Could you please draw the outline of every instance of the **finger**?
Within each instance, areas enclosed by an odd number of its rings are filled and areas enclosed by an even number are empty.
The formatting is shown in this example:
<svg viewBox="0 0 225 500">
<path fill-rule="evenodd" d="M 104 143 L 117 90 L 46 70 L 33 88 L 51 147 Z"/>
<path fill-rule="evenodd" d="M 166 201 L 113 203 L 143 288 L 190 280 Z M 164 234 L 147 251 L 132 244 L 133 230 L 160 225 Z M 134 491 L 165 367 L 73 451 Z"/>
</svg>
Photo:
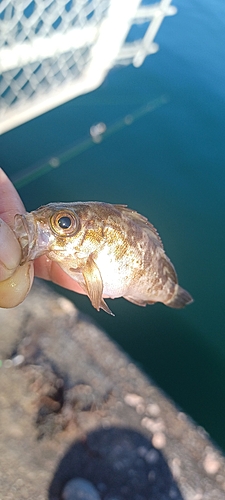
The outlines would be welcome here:
<svg viewBox="0 0 225 500">
<path fill-rule="evenodd" d="M 33 281 L 33 263 L 27 263 L 24 265 L 18 267 L 11 277 L 4 281 L 0 282 L 0 307 L 5 308 L 11 308 L 16 306 L 24 300 L 30 289 Z"/>
<path fill-rule="evenodd" d="M 0 218 L 0 282 L 9 278 L 14 272 L 19 265 L 21 258 L 21 249 L 19 244 L 13 232 L 7 224 Z"/>
<path fill-rule="evenodd" d="M 9 179 L 0 167 L 0 188 L 1 192 L 0 203 L 0 217 L 13 228 L 14 224 L 14 216 L 18 213 L 22 214 L 26 211 L 18 193 Z M 78 283 L 66 274 L 57 263 L 51 261 L 46 257 L 44 256 L 39 258 L 34 262 L 35 270 L 35 275 L 46 280 L 50 280 L 63 287 L 74 291 L 85 295 L 85 293 Z M 2 280 L 7 274 L 7 269 L 6 271 L 2 265 L 2 276 Z M 21 274 L 18 270 L 18 276 Z M 24 290 L 26 286 L 24 282 Z M 23 265 L 22 268 L 26 269 Z"/>
<path fill-rule="evenodd" d="M 31 287 L 33 279 L 33 263 L 28 263 L 21 267 L 19 264 L 21 257 L 21 248 L 13 232 L 9 227 L 13 228 L 14 224 L 14 217 L 16 213 L 24 213 L 25 209 L 19 195 L 11 182 L 0 167 L 0 190 L 1 194 L 0 199 L 0 277 L 0 307 L 4 307 L 8 308 L 16 306 L 24 300 Z"/>
<path fill-rule="evenodd" d="M 51 281 L 63 287 L 81 294 L 85 294 L 84 290 L 80 286 L 77 282 L 65 273 L 57 263 L 52 261 L 45 256 L 42 256 L 37 259 L 34 262 L 35 276 Z"/>
<path fill-rule="evenodd" d="M 0 189 L 1 193 L 0 200 L 0 217 L 8 224 L 13 228 L 14 222 L 14 218 L 15 214 L 20 213 L 24 213 L 25 209 L 21 199 L 15 188 L 9 179 L 0 167 Z"/>
</svg>

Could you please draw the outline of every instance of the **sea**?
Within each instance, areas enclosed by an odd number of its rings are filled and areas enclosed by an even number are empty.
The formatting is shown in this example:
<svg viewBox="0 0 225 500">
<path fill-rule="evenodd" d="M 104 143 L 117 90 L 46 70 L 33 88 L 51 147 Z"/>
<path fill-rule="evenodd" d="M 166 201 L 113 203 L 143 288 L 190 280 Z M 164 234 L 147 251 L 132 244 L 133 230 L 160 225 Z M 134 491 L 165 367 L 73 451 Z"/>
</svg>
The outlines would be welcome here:
<svg viewBox="0 0 225 500">
<path fill-rule="evenodd" d="M 16 185 L 28 211 L 51 201 L 101 201 L 125 204 L 148 217 L 160 234 L 167 254 L 175 266 L 181 285 L 191 293 L 195 302 L 182 310 L 173 310 L 161 304 L 141 308 L 122 299 L 108 300 L 109 307 L 113 310 L 115 317 L 94 310 L 86 297 L 56 287 L 58 291 L 71 299 L 79 309 L 90 316 L 176 404 L 206 430 L 217 445 L 225 449 L 225 198 L 225 0 L 173 0 L 177 10 L 177 15 L 165 18 L 155 40 L 159 45 L 159 51 L 147 57 L 142 66 L 116 66 L 108 74 L 101 86 L 94 91 L 76 98 L 0 136 L 0 161 L 3 168 Z M 100 122 L 105 132 L 93 141 L 90 131 Z"/>
</svg>

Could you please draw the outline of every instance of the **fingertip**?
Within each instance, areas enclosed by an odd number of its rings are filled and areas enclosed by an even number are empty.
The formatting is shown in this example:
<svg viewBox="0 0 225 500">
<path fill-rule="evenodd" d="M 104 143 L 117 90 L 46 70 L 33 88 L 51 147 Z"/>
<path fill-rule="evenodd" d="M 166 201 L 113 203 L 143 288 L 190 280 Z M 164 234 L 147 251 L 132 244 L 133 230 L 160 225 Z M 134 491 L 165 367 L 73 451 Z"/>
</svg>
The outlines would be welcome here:
<svg viewBox="0 0 225 500">
<path fill-rule="evenodd" d="M 20 213 L 25 213 L 25 208 L 19 195 L 17 191 L 12 183 L 3 170 L 0 167 L 0 190 L 1 194 L 0 199 L 0 215 L 3 220 L 9 225 L 13 228 L 14 222 L 14 218 L 15 214 Z"/>
<path fill-rule="evenodd" d="M 21 249 L 19 244 L 13 232 L 7 224 L 0 218 L 0 281 L 7 279 L 13 274 L 15 270 L 19 265 L 21 258 Z"/>
<path fill-rule="evenodd" d="M 16 306 L 20 304 L 25 298 L 29 292 L 33 282 L 34 272 L 33 267 L 33 263 L 27 263 L 24 265 L 18 267 L 11 277 L 4 281 L 0 282 L 0 307 L 5 308 L 11 308 Z"/>
</svg>

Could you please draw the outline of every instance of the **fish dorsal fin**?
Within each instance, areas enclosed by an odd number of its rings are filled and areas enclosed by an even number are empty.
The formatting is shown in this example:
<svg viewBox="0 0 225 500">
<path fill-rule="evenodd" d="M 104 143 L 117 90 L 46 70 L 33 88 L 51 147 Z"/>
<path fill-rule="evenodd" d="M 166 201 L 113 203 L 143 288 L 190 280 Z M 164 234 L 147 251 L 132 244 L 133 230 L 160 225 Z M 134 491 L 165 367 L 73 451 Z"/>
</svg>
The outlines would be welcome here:
<svg viewBox="0 0 225 500">
<path fill-rule="evenodd" d="M 95 308 L 99 311 L 100 308 L 109 314 L 113 314 L 105 302 L 102 296 L 103 290 L 103 284 L 101 274 L 98 267 L 94 261 L 91 255 L 90 255 L 82 271 L 83 276 L 85 281 L 87 293 L 90 300 L 94 308 Z"/>
<path fill-rule="evenodd" d="M 135 222 L 136 222 L 142 225 L 142 227 L 147 227 L 153 234 L 157 240 L 162 249 L 163 248 L 163 244 L 161 239 L 155 227 L 150 223 L 146 217 L 140 214 L 134 210 L 130 209 L 125 205 L 119 204 L 115 204 L 117 205 L 114 205 L 120 212 L 125 214 L 131 219 Z"/>
</svg>

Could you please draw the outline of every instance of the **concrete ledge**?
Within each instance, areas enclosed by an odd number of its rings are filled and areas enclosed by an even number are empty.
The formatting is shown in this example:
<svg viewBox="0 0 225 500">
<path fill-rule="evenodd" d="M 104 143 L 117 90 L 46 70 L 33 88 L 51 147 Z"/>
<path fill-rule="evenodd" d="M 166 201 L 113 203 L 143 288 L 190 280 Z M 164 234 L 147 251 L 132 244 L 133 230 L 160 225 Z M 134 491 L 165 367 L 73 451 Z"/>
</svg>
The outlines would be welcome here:
<svg viewBox="0 0 225 500">
<path fill-rule="evenodd" d="M 84 498 L 110 500 L 225 500 L 225 459 L 209 440 L 204 431 L 192 423 L 184 413 L 177 410 L 174 406 L 106 335 L 66 299 L 53 293 L 45 284 L 36 281 L 30 294 L 24 303 L 12 310 L 0 310 L 0 355 L 2 361 L 0 372 L 0 500 L 51 500 Z M 66 487 L 73 478 L 82 478 L 90 491 L 82 496 Z M 91 494 L 91 484 L 94 488 Z"/>
</svg>

